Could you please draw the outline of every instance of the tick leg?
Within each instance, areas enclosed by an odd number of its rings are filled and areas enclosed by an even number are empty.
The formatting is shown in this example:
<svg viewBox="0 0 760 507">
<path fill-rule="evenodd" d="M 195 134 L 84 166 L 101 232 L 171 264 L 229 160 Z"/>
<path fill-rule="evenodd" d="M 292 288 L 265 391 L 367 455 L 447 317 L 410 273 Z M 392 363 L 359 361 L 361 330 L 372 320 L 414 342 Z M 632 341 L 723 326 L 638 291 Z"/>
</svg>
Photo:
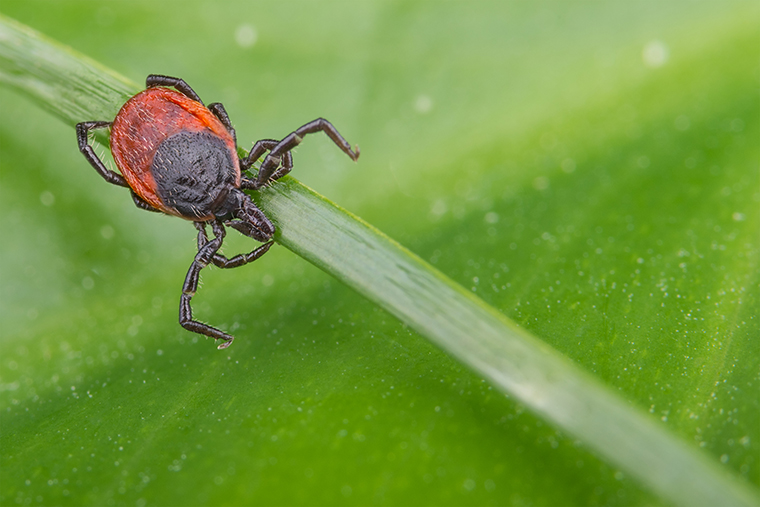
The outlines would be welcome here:
<svg viewBox="0 0 760 507">
<path fill-rule="evenodd" d="M 158 86 L 173 87 L 191 99 L 200 103 L 204 104 L 200 98 L 196 93 L 183 79 L 161 75 L 156 75 L 152 74 L 147 76 L 146 81 L 146 87 L 148 88 Z"/>
<path fill-rule="evenodd" d="M 127 183 L 123 176 L 111 170 L 107 169 L 88 142 L 88 134 L 90 130 L 110 127 L 111 123 L 103 121 L 80 122 L 76 126 L 79 150 L 100 175 L 108 182 L 117 186 L 128 187 Z"/>
<path fill-rule="evenodd" d="M 237 141 L 235 129 L 233 127 L 230 120 L 225 108 L 221 103 L 216 102 L 208 105 L 208 109 L 219 119 L 226 128 L 230 134 L 237 145 Z"/>
<path fill-rule="evenodd" d="M 213 256 L 212 261 L 217 267 L 224 268 L 232 268 L 241 266 L 256 260 L 267 252 L 274 243 L 270 241 L 251 252 L 237 255 L 229 259 L 222 255 L 217 253 Z M 195 225 L 199 232 L 197 241 L 199 252 L 209 241 L 206 231 L 204 222 L 195 222 Z"/>
<path fill-rule="evenodd" d="M 265 139 L 256 141 L 246 157 L 240 161 L 241 170 L 246 171 L 250 169 L 250 168 L 265 152 L 274 148 L 279 144 L 279 141 L 272 139 Z"/>
<path fill-rule="evenodd" d="M 247 264 L 256 260 L 266 253 L 275 242 L 271 241 L 246 254 L 240 254 L 228 259 L 222 255 L 218 254 L 215 255 L 212 261 L 217 267 L 224 268 L 235 268 Z"/>
<path fill-rule="evenodd" d="M 254 144 L 247 157 L 240 161 L 241 171 L 248 171 L 251 167 L 267 150 L 271 150 L 277 146 L 280 142 L 272 139 L 257 140 Z M 275 172 L 286 171 L 278 177 L 281 177 L 290 172 L 293 166 L 292 154 L 288 151 L 282 158 L 282 166 Z M 256 189 L 260 188 L 255 181 L 244 178 L 241 182 L 241 188 L 246 189 Z"/>
<path fill-rule="evenodd" d="M 233 337 L 215 328 L 193 319 L 190 301 L 198 289 L 200 271 L 212 261 L 217 252 L 221 247 L 225 234 L 224 226 L 218 222 L 211 222 L 215 238 L 205 243 L 199 250 L 189 269 L 185 279 L 180 303 L 179 320 L 181 326 L 190 331 L 224 341 L 216 348 L 221 349 L 227 348 L 233 341 Z"/>
<path fill-rule="evenodd" d="M 140 209 L 152 212 L 162 212 L 149 204 L 141 198 L 133 191 L 131 193 L 134 204 Z"/>
<path fill-rule="evenodd" d="M 261 164 L 254 188 L 261 188 L 271 180 L 284 176 L 290 170 L 285 168 L 283 157 L 299 144 L 305 135 L 322 131 L 345 153 L 355 162 L 358 158 L 360 153 L 357 145 L 353 150 L 350 145 L 330 122 L 322 118 L 319 118 L 302 126 L 281 140 L 270 152 Z"/>
</svg>

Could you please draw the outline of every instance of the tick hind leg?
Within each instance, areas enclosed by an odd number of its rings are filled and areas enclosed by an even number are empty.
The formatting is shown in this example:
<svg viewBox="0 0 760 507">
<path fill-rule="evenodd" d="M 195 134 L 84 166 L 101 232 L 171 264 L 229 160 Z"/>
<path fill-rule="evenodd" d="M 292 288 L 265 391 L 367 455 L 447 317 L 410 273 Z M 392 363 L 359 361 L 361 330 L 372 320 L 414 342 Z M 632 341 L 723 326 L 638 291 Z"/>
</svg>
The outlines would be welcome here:
<svg viewBox="0 0 760 507">
<path fill-rule="evenodd" d="M 225 108 L 222 103 L 215 102 L 208 105 L 208 109 L 219 119 L 228 131 L 232 137 L 235 142 L 236 147 L 237 145 L 237 141 L 235 129 L 233 127 Z"/>
<path fill-rule="evenodd" d="M 323 118 L 319 118 L 302 126 L 287 136 L 274 146 L 261 164 L 257 178 L 252 188 L 257 189 L 262 187 L 269 182 L 285 175 L 292 167 L 292 158 L 290 162 L 290 167 L 287 167 L 287 159 L 292 149 L 299 145 L 305 135 L 317 132 L 323 132 L 345 153 L 353 160 L 357 160 L 360 154 L 358 146 L 352 147 L 331 123 Z"/>
<path fill-rule="evenodd" d="M 80 122 L 76 126 L 79 150 L 98 173 L 108 182 L 117 186 L 128 187 L 127 183 L 123 176 L 107 168 L 97 155 L 88 141 L 88 135 L 91 130 L 111 127 L 111 122 L 102 121 Z"/>
<path fill-rule="evenodd" d="M 95 122 L 85 122 L 77 124 L 76 128 L 77 132 L 79 148 L 85 157 L 101 176 L 109 183 L 119 186 L 128 187 L 128 184 L 122 175 L 111 170 L 107 169 L 88 142 L 88 134 L 90 130 L 110 127 L 111 122 L 97 121 Z M 139 208 L 148 211 L 157 212 L 161 211 L 148 204 L 133 191 L 131 193 L 134 204 Z"/>
<path fill-rule="evenodd" d="M 159 86 L 172 87 L 188 97 L 189 98 L 202 104 L 203 102 L 194 90 L 182 79 L 168 76 L 151 74 L 146 77 L 146 87 L 149 88 Z"/>
<path fill-rule="evenodd" d="M 161 213 L 161 210 L 155 208 L 149 204 L 140 197 L 133 191 L 131 193 L 133 201 L 137 208 L 147 211 Z"/>
</svg>

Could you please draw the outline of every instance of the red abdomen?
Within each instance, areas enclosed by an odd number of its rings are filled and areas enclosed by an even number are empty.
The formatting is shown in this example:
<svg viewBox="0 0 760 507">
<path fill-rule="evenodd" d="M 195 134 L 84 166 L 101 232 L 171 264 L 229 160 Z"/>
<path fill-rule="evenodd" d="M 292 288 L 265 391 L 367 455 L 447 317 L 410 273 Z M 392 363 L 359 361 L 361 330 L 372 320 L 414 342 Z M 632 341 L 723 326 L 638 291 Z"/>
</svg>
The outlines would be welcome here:
<svg viewBox="0 0 760 507">
<path fill-rule="evenodd" d="M 223 157 L 232 165 L 224 169 L 232 178 L 231 183 L 238 188 L 240 184 L 240 169 L 234 140 L 221 122 L 203 105 L 170 88 L 154 87 L 135 95 L 121 109 L 113 122 L 110 138 L 111 151 L 117 165 L 127 182 L 137 195 L 152 206 L 166 213 L 193 220 L 208 220 L 213 216 L 191 215 L 169 202 L 172 188 L 163 188 L 155 174 L 154 158 L 161 145 L 170 138 L 179 134 L 203 134 L 204 138 L 215 139 L 224 151 L 229 150 Z M 195 167 L 191 166 L 174 169 L 186 173 L 187 178 L 193 179 Z"/>
</svg>

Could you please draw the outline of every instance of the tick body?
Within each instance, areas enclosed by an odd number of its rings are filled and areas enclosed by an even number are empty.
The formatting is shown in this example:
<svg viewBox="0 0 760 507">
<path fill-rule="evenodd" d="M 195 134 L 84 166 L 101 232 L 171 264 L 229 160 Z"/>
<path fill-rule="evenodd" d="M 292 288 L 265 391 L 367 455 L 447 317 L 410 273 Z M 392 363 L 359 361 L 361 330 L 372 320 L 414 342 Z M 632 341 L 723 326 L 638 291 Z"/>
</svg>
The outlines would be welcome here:
<svg viewBox="0 0 760 507">
<path fill-rule="evenodd" d="M 205 221 L 213 219 L 213 205 L 220 193 L 240 187 L 241 175 L 235 140 L 219 119 L 200 103 L 176 91 L 163 87 L 153 87 L 135 96 L 124 105 L 112 124 L 110 142 L 112 153 L 117 165 L 128 184 L 141 199 L 164 213 Z"/>
<path fill-rule="evenodd" d="M 320 118 L 299 128 L 281 140 L 267 139 L 256 141 L 246 158 L 238 158 L 236 135 L 225 109 L 219 102 L 206 107 L 198 96 L 182 79 L 152 74 L 146 80 L 147 89 L 131 98 L 120 110 L 113 122 L 97 121 L 78 123 L 77 130 L 79 149 L 94 168 L 109 183 L 129 188 L 134 202 L 141 209 L 173 215 L 193 222 L 198 232 L 197 242 L 198 250 L 186 276 L 180 301 L 179 321 L 183 328 L 221 340 L 218 348 L 223 349 L 231 344 L 233 337 L 193 318 L 190 302 L 198 287 L 200 271 L 210 263 L 223 268 L 239 267 L 257 259 L 269 250 L 275 230 L 274 225 L 242 190 L 259 190 L 288 173 L 293 167 L 292 151 L 306 134 L 322 131 L 352 159 L 356 160 L 359 155 L 330 123 Z M 231 227 L 243 234 L 264 243 L 252 252 L 228 258 L 219 253 L 227 228 Z M 107 169 L 88 143 L 89 130 L 111 127 L 110 145 L 119 173 Z M 256 177 L 248 177 L 248 172 L 265 153 Z M 206 225 L 211 225 L 213 238 L 208 237 Z"/>
</svg>

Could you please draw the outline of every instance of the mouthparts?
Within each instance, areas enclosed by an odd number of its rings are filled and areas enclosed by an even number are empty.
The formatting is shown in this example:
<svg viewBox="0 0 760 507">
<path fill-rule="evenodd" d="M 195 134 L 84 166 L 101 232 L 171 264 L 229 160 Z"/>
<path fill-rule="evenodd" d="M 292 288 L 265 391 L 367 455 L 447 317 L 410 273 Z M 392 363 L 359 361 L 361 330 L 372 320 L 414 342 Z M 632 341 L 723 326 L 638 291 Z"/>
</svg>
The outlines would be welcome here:
<svg viewBox="0 0 760 507">
<path fill-rule="evenodd" d="M 275 228 L 272 223 L 264 214 L 251 200 L 249 196 L 238 190 L 237 192 L 241 197 L 237 209 L 233 212 L 235 219 L 226 221 L 225 225 L 232 227 L 244 235 L 265 243 L 274 236 Z"/>
</svg>

